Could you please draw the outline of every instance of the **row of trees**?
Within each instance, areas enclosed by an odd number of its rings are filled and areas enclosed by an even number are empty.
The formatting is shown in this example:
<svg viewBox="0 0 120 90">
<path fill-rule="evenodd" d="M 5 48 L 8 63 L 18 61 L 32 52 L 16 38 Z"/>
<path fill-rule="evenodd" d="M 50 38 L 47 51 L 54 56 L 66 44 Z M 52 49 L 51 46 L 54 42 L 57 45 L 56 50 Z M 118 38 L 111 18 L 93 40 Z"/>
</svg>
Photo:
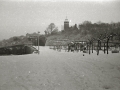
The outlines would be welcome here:
<svg viewBox="0 0 120 90">
<path fill-rule="evenodd" d="M 102 32 L 111 33 L 120 33 L 120 22 L 116 23 L 103 23 L 99 21 L 99 22 L 93 24 L 89 21 L 84 21 L 83 23 L 79 25 L 79 29 L 80 31 L 84 31 L 89 32 L 93 34 L 94 33 L 104 33 Z"/>
<path fill-rule="evenodd" d="M 93 36 L 93 37 L 97 37 L 101 34 L 105 34 L 108 35 L 113 34 L 111 35 L 116 34 L 117 34 L 117 38 L 115 38 L 120 40 L 120 22 L 116 23 L 103 23 L 99 21 L 99 22 L 92 24 L 91 22 L 87 21 L 85 21 L 85 22 L 79 25 L 79 29 L 81 33 L 85 35 L 89 34 Z"/>
</svg>

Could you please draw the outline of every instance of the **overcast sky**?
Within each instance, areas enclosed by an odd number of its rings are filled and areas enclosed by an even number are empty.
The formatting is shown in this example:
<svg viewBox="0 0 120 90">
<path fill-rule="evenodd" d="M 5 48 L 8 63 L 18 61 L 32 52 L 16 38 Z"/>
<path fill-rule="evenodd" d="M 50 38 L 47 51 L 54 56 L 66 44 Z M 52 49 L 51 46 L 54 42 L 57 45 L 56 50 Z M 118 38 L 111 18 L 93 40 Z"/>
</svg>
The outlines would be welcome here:
<svg viewBox="0 0 120 90">
<path fill-rule="evenodd" d="M 72 1 L 51 0 L 47 1 L 35 0 L 0 0 L 0 40 L 4 39 L 8 39 L 10 37 L 15 36 L 26 35 L 26 33 L 31 33 L 39 31 L 40 31 L 43 35 L 45 30 L 50 23 L 55 23 L 56 27 L 57 25 L 60 31 L 61 29 L 61 24 L 62 26 L 67 15 L 68 20 L 70 21 L 70 25 L 72 25 L 76 23 L 77 25 L 81 23 L 86 20 L 90 21 L 93 23 L 100 21 L 109 23 L 112 22 L 120 22 L 120 1 L 118 0 L 82 0 Z"/>
</svg>

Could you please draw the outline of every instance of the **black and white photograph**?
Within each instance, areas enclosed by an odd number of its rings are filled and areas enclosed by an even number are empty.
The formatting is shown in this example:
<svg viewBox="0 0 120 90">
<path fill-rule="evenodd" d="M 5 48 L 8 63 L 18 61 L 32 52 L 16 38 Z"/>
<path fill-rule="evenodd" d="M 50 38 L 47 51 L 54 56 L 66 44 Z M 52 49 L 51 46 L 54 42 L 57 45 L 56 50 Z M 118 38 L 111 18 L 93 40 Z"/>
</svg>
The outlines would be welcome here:
<svg viewBox="0 0 120 90">
<path fill-rule="evenodd" d="M 120 90 L 120 0 L 0 0 L 0 90 Z"/>
</svg>

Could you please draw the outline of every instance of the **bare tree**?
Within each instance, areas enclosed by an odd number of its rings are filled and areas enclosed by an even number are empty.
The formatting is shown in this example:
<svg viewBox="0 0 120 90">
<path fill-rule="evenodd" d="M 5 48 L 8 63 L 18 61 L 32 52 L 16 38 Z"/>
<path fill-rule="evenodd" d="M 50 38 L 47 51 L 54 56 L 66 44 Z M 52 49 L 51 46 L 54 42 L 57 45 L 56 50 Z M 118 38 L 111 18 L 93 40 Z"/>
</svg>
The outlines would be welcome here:
<svg viewBox="0 0 120 90">
<path fill-rule="evenodd" d="M 50 23 L 50 24 L 45 31 L 46 36 L 47 35 L 52 33 L 53 32 L 57 32 L 58 30 L 58 29 L 55 25 L 54 23 Z"/>
</svg>

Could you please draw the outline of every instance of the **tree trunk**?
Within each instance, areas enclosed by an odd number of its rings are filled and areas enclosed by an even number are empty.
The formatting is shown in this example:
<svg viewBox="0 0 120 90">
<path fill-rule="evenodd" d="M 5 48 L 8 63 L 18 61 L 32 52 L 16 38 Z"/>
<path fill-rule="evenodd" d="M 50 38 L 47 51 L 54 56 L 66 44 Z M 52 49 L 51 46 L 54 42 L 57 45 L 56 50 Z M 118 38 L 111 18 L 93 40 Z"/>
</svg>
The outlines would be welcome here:
<svg viewBox="0 0 120 90">
<path fill-rule="evenodd" d="M 92 54 L 93 52 L 93 40 L 92 42 Z"/>
<path fill-rule="evenodd" d="M 89 45 L 89 55 L 90 53 L 91 42 Z"/>
<path fill-rule="evenodd" d="M 98 43 L 100 44 L 99 48 L 101 51 L 101 41 Z"/>
<path fill-rule="evenodd" d="M 109 37 L 107 40 L 107 53 L 108 55 L 108 50 L 109 44 L 108 46 L 109 42 Z"/>
<path fill-rule="evenodd" d="M 97 55 L 99 55 L 99 39 L 98 42 L 97 51 Z"/>
<path fill-rule="evenodd" d="M 105 53 L 105 41 L 104 43 L 104 55 Z"/>
</svg>

